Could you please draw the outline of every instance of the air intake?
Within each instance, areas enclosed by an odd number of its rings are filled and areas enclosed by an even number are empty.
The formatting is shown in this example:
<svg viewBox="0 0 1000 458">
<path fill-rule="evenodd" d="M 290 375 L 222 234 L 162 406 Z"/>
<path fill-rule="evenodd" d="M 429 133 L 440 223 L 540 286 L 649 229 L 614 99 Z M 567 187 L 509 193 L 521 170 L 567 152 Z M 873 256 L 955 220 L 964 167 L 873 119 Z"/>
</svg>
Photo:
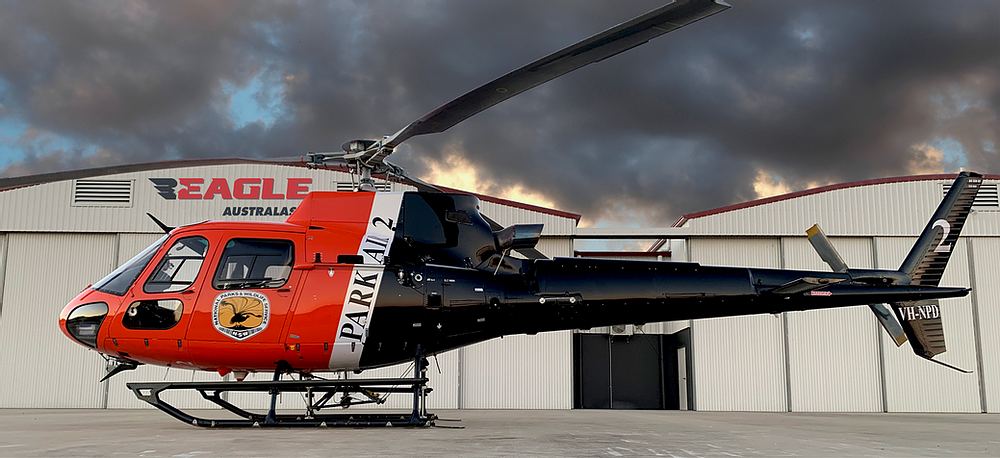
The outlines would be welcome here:
<svg viewBox="0 0 1000 458">
<path fill-rule="evenodd" d="M 72 206 L 123 207 L 132 207 L 132 200 L 133 180 L 75 180 L 73 186 L 73 193 Z"/>
</svg>

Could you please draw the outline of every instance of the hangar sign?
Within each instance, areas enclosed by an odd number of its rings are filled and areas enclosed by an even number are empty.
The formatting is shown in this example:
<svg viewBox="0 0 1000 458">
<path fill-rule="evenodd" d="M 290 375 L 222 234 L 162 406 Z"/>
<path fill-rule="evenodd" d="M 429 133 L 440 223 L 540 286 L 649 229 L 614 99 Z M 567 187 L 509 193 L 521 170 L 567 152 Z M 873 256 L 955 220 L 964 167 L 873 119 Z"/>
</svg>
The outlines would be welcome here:
<svg viewBox="0 0 1000 458">
<path fill-rule="evenodd" d="M 222 200 L 256 200 L 299 199 L 306 198 L 313 178 L 286 178 L 284 183 L 278 182 L 273 178 L 236 178 L 231 184 L 227 178 L 212 178 L 207 184 L 205 178 L 149 178 L 157 192 L 164 200 L 214 200 L 218 198 Z M 289 216 L 297 207 L 262 206 L 227 206 L 223 211 L 222 216 Z"/>
</svg>

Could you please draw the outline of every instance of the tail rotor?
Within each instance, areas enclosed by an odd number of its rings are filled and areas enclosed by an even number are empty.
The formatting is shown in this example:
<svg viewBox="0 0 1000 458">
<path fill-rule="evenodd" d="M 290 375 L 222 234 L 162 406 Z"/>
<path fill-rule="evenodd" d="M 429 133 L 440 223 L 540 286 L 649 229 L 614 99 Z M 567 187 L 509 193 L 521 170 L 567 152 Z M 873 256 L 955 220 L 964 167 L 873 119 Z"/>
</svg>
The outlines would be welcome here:
<svg viewBox="0 0 1000 458">
<path fill-rule="evenodd" d="M 956 243 L 971 211 L 972 206 L 983 180 L 983 175 L 972 172 L 961 172 L 944 198 L 897 272 L 877 279 L 893 283 L 935 287 L 939 284 Z M 912 348 L 917 355 L 928 360 L 965 373 L 969 372 L 934 359 L 933 357 L 946 351 L 944 332 L 940 306 L 937 299 L 889 303 L 868 304 L 897 347 L 909 340 Z M 818 225 L 814 225 L 807 232 L 810 242 L 824 261 L 836 272 L 850 273 L 849 269 Z M 854 281 L 866 281 L 855 276 Z"/>
</svg>

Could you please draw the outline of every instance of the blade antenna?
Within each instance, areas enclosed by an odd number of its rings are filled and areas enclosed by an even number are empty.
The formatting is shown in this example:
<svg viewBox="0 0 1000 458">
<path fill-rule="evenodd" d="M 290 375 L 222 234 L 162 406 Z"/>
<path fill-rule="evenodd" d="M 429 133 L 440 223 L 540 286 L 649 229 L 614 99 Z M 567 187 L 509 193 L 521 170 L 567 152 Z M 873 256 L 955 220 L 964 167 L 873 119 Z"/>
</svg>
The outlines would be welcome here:
<svg viewBox="0 0 1000 458">
<path fill-rule="evenodd" d="M 169 232 L 176 228 L 168 226 L 150 213 L 146 213 L 164 232 L 165 233 L 171 233 Z"/>
</svg>

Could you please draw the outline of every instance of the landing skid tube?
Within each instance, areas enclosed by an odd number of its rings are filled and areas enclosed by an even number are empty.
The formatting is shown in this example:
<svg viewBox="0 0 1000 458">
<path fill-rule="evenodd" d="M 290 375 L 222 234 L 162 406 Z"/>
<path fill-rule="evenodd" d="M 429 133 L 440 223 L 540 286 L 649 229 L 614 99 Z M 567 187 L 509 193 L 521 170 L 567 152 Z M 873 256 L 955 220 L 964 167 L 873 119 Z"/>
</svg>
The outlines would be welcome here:
<svg viewBox="0 0 1000 458">
<path fill-rule="evenodd" d="M 286 361 L 279 361 L 272 381 L 212 382 L 137 382 L 125 384 L 140 399 L 181 421 L 202 427 L 327 427 L 342 426 L 357 427 L 380 426 L 433 426 L 437 416 L 426 412 L 426 394 L 433 390 L 427 387 L 426 361 L 418 344 L 414 361 L 415 373 L 422 376 L 418 378 L 348 379 L 332 380 L 313 379 L 280 381 L 280 374 L 293 371 Z M 196 390 L 207 400 L 242 418 L 215 420 L 193 417 L 159 398 L 160 393 L 167 390 Z M 381 395 L 390 393 L 413 393 L 413 407 L 411 413 L 395 413 L 359 412 L 348 414 L 317 414 L 320 409 L 332 407 L 348 407 L 352 405 L 371 403 L 382 404 L 386 398 Z M 230 391 L 251 392 L 267 392 L 270 396 L 270 408 L 267 414 L 255 414 L 242 409 L 223 399 L 222 394 Z M 306 401 L 306 412 L 301 415 L 275 413 L 277 397 L 282 392 L 302 392 Z M 341 401 L 331 404 L 330 401 L 338 393 L 342 393 Z M 351 392 L 363 396 L 363 400 L 350 396 Z M 315 400 L 315 396 L 321 393 L 319 400 Z"/>
<path fill-rule="evenodd" d="M 224 382 L 136 382 L 127 384 L 137 397 L 183 422 L 203 427 L 323 427 L 346 426 L 354 427 L 377 426 L 430 426 L 437 419 L 436 415 L 427 413 L 424 404 L 425 395 L 432 390 L 426 386 L 428 378 L 390 378 L 383 379 L 301 380 Z M 188 414 L 160 399 L 160 393 L 167 390 L 196 390 L 206 399 L 243 419 L 204 419 Z M 361 412 L 334 414 L 324 414 L 316 413 L 319 409 L 369 403 L 381 404 L 385 399 L 379 395 L 389 393 L 412 393 L 414 397 L 413 411 L 409 413 L 389 413 Z M 271 410 L 266 414 L 251 413 L 232 404 L 222 398 L 222 393 L 233 392 L 266 392 L 272 396 Z M 306 412 L 302 414 L 277 414 L 274 409 L 276 396 L 283 392 L 293 392 L 304 393 L 307 400 Z M 329 403 L 336 393 L 342 393 L 348 401 Z M 349 393 L 356 393 L 368 399 L 358 400 L 348 397 Z M 316 395 L 321 395 L 317 401 L 313 401 Z"/>
</svg>

